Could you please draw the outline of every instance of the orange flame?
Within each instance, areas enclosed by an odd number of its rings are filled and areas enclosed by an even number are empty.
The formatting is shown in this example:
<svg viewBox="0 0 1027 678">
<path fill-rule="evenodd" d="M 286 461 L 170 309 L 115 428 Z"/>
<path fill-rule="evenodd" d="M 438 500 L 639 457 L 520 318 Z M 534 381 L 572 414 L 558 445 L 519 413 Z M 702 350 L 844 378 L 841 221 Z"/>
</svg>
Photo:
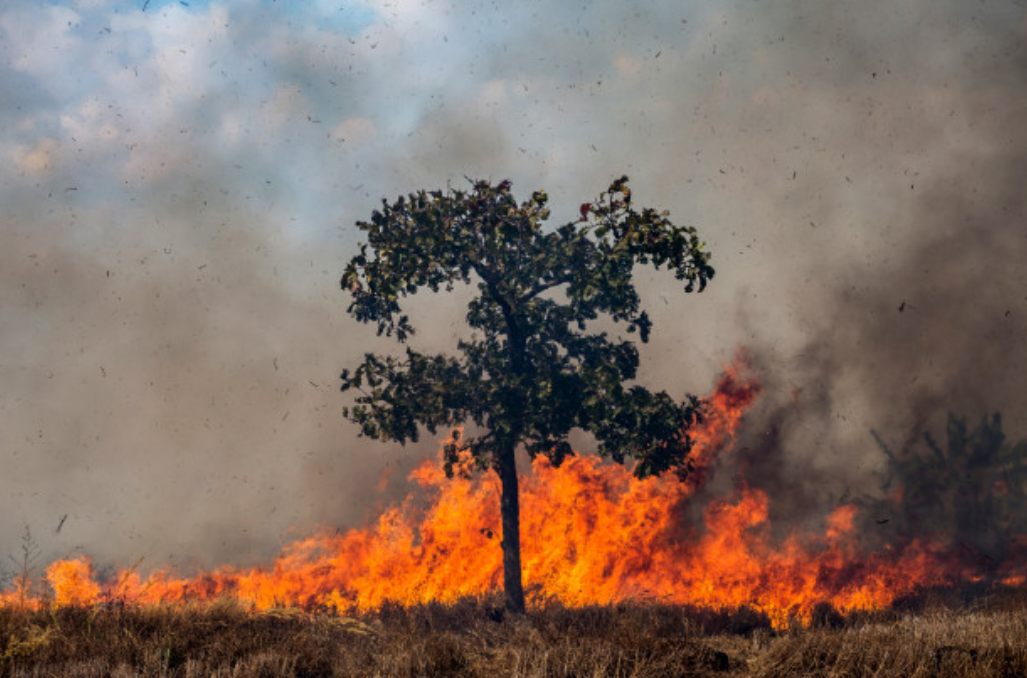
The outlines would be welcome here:
<svg viewBox="0 0 1027 678">
<path fill-rule="evenodd" d="M 672 477 L 636 480 L 628 469 L 588 456 L 570 457 L 558 470 L 541 457 L 522 478 L 521 516 L 524 578 L 535 603 L 550 599 L 574 606 L 640 599 L 723 608 L 746 605 L 766 613 L 779 628 L 793 619 L 808 621 L 815 604 L 827 601 L 842 611 L 882 607 L 916 587 L 941 582 L 937 557 L 916 544 L 899 554 L 861 556 L 854 530 L 855 506 L 840 506 L 828 517 L 823 535 L 794 536 L 778 544 L 770 535 L 766 494 L 742 485 L 730 499 L 709 504 L 701 528 L 688 522 L 688 500 L 711 473 L 716 455 L 728 447 L 744 413 L 759 393 L 759 384 L 738 364 L 727 370 L 709 399 L 705 422 L 693 432 L 693 474 L 685 484 Z M 406 605 L 432 601 L 444 602 L 498 591 L 502 581 L 501 528 L 498 479 L 491 472 L 475 479 L 445 477 L 439 465 L 428 461 L 410 475 L 434 499 L 423 509 L 413 497 L 385 511 L 372 526 L 343 533 L 315 535 L 289 544 L 271 566 L 249 569 L 226 567 L 188 579 L 160 570 L 143 579 L 133 570 L 122 571 L 104 588 L 93 580 L 88 559 L 56 561 L 46 572 L 55 605 L 93 604 L 107 597 L 142 603 L 204 601 L 230 595 L 259 609 L 288 605 L 343 613 L 372 610 L 389 601 Z M 0 602 L 10 604 L 19 594 L 8 590 Z"/>
<path fill-rule="evenodd" d="M 85 557 L 54 562 L 46 570 L 46 576 L 53 590 L 53 601 L 57 606 L 74 605 L 89 605 L 96 601 L 101 592 L 101 587 L 91 579 L 91 563 Z"/>
</svg>

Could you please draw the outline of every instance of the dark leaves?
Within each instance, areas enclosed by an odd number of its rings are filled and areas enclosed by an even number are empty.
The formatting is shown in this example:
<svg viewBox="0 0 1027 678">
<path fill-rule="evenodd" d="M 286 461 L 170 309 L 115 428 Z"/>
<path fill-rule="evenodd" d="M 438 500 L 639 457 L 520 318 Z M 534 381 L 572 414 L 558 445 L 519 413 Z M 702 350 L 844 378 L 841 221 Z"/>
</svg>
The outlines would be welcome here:
<svg viewBox="0 0 1027 678">
<path fill-rule="evenodd" d="M 663 212 L 632 209 L 627 177 L 621 177 L 594 201 L 580 205 L 581 220 L 548 231 L 542 228 L 549 215 L 546 193 L 538 191 L 521 204 L 512 196 L 510 182 L 471 181 L 471 190 L 421 191 L 382 204 L 369 221 L 357 223 L 368 239 L 344 271 L 340 285 L 352 298 L 348 310 L 356 319 L 377 324 L 378 332 L 405 341 L 414 331 L 401 308 L 401 300 L 422 288 L 451 290 L 456 283 L 477 283 L 478 294 L 469 304 L 466 317 L 475 339 L 458 343 L 459 358 L 427 356 L 408 350 L 405 361 L 368 355 L 361 367 L 343 373 L 343 390 L 359 389 L 354 406 L 344 411 L 367 436 L 400 441 L 416 440 L 419 425 L 430 429 L 473 422 L 485 432 L 450 444 L 444 454 L 448 471 L 452 471 L 458 448 L 481 466 L 491 465 L 496 441 L 523 443 L 531 455 L 543 454 L 558 464 L 572 451 L 565 437 L 575 427 L 593 432 L 600 441 L 601 451 L 619 462 L 630 456 L 639 460 L 635 471 L 644 476 L 674 468 L 686 471 L 690 441 L 683 431 L 695 418 L 697 402 L 690 398 L 681 405 L 664 393 L 651 393 L 638 385 L 626 391 L 621 384 L 635 377 L 639 358 L 635 344 L 588 332 L 589 322 L 605 316 L 646 342 L 653 327 L 632 280 L 638 263 L 671 270 L 687 291 L 702 290 L 715 272 L 693 228 L 675 226 Z"/>
</svg>

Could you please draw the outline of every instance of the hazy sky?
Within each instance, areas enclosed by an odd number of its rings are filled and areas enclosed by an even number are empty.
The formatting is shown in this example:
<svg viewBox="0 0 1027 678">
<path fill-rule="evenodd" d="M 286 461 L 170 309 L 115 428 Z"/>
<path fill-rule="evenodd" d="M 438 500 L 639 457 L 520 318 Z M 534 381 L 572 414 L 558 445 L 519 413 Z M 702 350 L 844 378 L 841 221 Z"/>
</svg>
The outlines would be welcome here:
<svg viewBox="0 0 1027 678">
<path fill-rule="evenodd" d="M 403 469 L 434 450 L 430 441 L 409 449 L 359 439 L 340 413 L 339 372 L 367 351 L 391 348 L 347 317 L 338 279 L 360 236 L 352 224 L 401 192 L 463 184 L 465 176 L 513 180 L 516 195 L 547 189 L 559 224 L 622 173 L 630 175 L 636 202 L 670 210 L 675 222 L 697 226 L 713 254 L 717 276 L 703 295 L 685 295 L 662 275 L 641 276 L 656 331 L 643 353 L 643 381 L 676 394 L 705 392 L 738 346 L 749 348 L 769 388 L 745 435 L 751 450 L 773 429 L 775 482 L 832 492 L 873 487 L 879 458 L 867 431 L 874 426 L 897 444 L 952 410 L 973 418 L 1000 409 L 1011 432 L 1027 433 L 1027 12 L 1017 0 L 842 0 L 602 2 L 338 1 L 4 0 L 0 15 L 0 555 L 17 552 L 19 534 L 29 524 L 47 557 L 83 551 L 102 563 L 250 564 L 270 557 L 293 530 L 360 525 L 385 501 L 374 490 L 385 467 Z M 462 315 L 444 299 L 426 299 L 413 308 L 421 347 L 443 349 Z"/>
</svg>

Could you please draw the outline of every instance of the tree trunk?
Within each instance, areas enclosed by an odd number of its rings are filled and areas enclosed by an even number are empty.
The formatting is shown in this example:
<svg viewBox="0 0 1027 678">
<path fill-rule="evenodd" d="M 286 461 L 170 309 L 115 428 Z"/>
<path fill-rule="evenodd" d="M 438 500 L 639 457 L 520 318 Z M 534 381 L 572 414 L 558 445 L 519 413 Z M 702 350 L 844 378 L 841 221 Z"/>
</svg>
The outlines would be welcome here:
<svg viewBox="0 0 1027 678">
<path fill-rule="evenodd" d="M 515 451 L 520 439 L 525 399 L 525 386 L 524 381 L 527 377 L 526 340 L 518 320 L 516 311 L 502 294 L 498 286 L 499 277 L 490 271 L 478 271 L 487 284 L 490 295 L 502 312 L 506 326 L 511 376 L 516 377 L 500 397 L 510 429 L 504 436 L 497 436 L 497 468 L 501 481 L 501 512 L 503 535 L 502 543 L 504 579 L 505 607 L 508 612 L 515 614 L 524 614 L 525 606 L 522 579 L 520 549 L 518 478 L 517 474 Z"/>
<path fill-rule="evenodd" d="M 498 463 L 498 471 L 501 481 L 501 512 L 503 537 L 502 541 L 505 605 L 507 611 L 516 614 L 523 614 L 525 610 L 524 594 L 522 580 L 520 544 L 518 479 L 515 458 L 515 443 L 502 443 Z"/>
</svg>

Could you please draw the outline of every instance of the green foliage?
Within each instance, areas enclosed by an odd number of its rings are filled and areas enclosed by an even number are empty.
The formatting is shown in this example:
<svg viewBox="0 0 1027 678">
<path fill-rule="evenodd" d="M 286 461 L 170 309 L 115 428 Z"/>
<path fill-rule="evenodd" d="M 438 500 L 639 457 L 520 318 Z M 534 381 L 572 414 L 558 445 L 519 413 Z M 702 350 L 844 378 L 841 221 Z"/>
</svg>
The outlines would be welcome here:
<svg viewBox="0 0 1027 678">
<path fill-rule="evenodd" d="M 604 316 L 647 342 L 652 327 L 632 280 L 638 263 L 671 270 L 687 292 L 704 289 L 714 272 L 694 228 L 675 226 L 663 211 L 633 209 L 627 177 L 620 178 L 594 201 L 581 206 L 582 219 L 551 230 L 543 227 L 550 214 L 545 193 L 537 190 L 522 204 L 512 196 L 510 182 L 473 181 L 471 190 L 421 191 L 382 204 L 369 221 L 357 223 L 368 239 L 346 268 L 340 284 L 353 296 L 348 311 L 359 321 L 377 324 L 378 332 L 404 343 L 415 331 L 401 308 L 401 300 L 423 288 L 452 290 L 456 284 L 476 285 L 478 293 L 468 305 L 466 320 L 473 332 L 470 339 L 457 342 L 457 356 L 427 356 L 407 347 L 405 359 L 367 355 L 362 365 L 342 373 L 342 390 L 358 390 L 354 406 L 344 411 L 366 436 L 403 442 L 417 440 L 420 425 L 431 431 L 472 422 L 485 433 L 454 442 L 446 450 L 446 470 L 451 473 L 460 448 L 468 450 L 479 469 L 497 466 L 496 450 L 522 444 L 532 457 L 542 453 L 558 465 L 571 451 L 566 435 L 574 428 L 594 433 L 601 453 L 622 463 L 627 456 L 639 460 L 634 471 L 642 477 L 672 469 L 687 474 L 690 440 L 684 428 L 702 414 L 699 401 L 691 396 L 678 403 L 670 395 L 624 384 L 635 377 L 640 358 L 635 343 L 589 330 L 589 323 Z"/>
</svg>

